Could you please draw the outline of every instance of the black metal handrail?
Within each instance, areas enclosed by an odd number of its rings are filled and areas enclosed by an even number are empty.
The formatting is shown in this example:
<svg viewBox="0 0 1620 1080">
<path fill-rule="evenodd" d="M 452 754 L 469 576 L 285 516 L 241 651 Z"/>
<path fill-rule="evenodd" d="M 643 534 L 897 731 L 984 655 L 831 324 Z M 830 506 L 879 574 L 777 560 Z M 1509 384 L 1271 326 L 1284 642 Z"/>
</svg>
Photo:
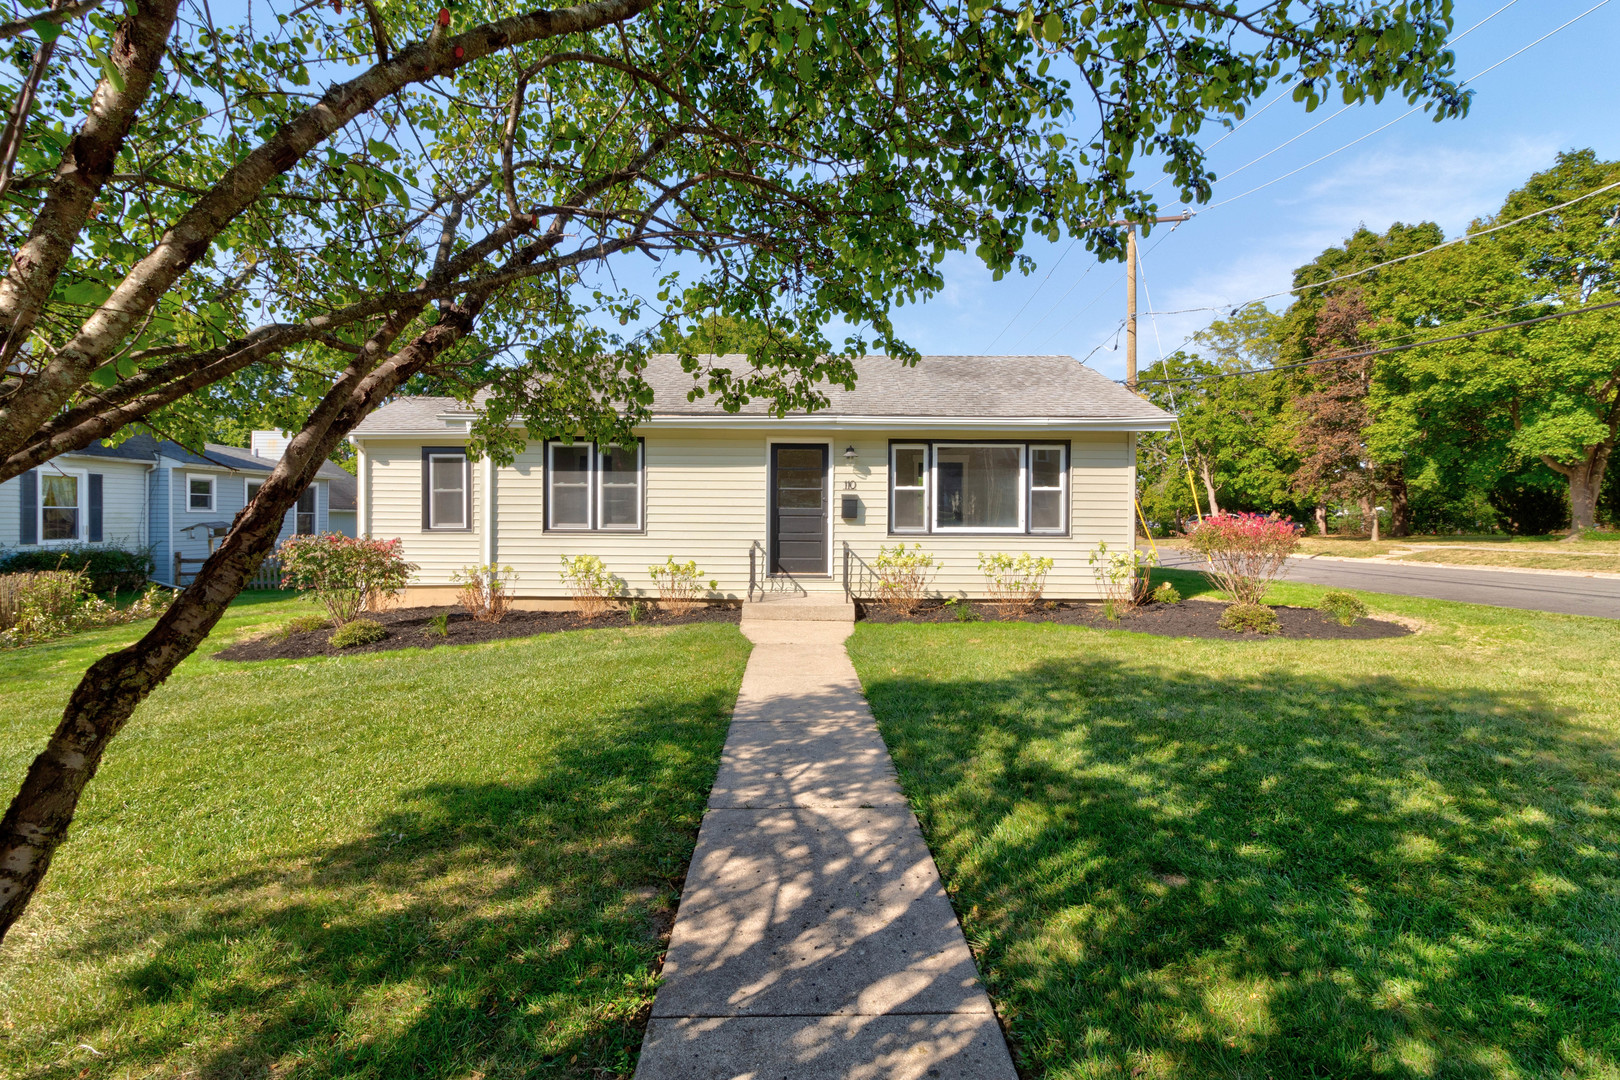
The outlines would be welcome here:
<svg viewBox="0 0 1620 1080">
<path fill-rule="evenodd" d="M 843 549 L 843 585 L 847 600 L 854 602 L 860 600 L 871 600 L 881 595 L 880 585 L 881 577 L 866 561 L 853 551 L 848 541 L 841 541 Z"/>
</svg>

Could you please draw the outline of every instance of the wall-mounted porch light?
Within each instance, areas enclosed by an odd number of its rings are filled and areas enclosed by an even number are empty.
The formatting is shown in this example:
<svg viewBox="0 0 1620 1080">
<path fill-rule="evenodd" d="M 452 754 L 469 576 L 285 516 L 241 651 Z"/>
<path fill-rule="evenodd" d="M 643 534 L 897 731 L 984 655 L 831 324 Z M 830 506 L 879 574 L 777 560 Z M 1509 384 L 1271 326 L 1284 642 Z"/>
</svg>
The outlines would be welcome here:
<svg viewBox="0 0 1620 1080">
<path fill-rule="evenodd" d="M 842 455 L 846 461 L 852 463 L 856 460 L 858 455 L 853 445 L 848 445 Z"/>
</svg>

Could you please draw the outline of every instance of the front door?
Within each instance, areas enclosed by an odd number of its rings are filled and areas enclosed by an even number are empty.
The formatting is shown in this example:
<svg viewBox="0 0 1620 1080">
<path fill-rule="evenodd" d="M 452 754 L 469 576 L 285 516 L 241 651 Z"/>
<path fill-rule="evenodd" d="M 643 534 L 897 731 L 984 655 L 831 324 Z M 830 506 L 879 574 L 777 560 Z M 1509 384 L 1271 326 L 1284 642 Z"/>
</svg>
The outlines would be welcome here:
<svg viewBox="0 0 1620 1080">
<path fill-rule="evenodd" d="M 827 574 L 828 476 L 828 448 L 824 445 L 799 445 L 777 444 L 771 450 L 771 573 Z"/>
</svg>

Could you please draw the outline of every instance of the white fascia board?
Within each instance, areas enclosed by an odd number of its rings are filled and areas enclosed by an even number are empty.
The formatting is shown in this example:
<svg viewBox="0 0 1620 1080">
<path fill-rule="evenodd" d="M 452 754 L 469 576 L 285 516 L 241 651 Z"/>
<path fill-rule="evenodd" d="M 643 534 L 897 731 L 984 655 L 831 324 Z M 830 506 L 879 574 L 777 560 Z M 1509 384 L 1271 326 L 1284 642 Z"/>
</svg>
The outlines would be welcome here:
<svg viewBox="0 0 1620 1080">
<path fill-rule="evenodd" d="M 897 430 L 928 429 L 1133 432 L 1168 432 L 1174 430 L 1174 420 L 1122 419 L 965 417 L 843 417 L 820 416 L 776 418 L 766 417 L 729 417 L 725 419 L 665 416 L 652 418 L 636 425 L 636 429 L 672 429 L 760 430 L 803 429 L 807 430 L 884 428 Z M 348 437 L 357 444 L 362 439 L 408 439 L 442 437 L 447 434 L 462 434 L 451 429 L 416 429 L 369 432 Z M 522 428 L 522 423 L 512 423 L 513 428 Z"/>
<path fill-rule="evenodd" d="M 702 417 L 656 416 L 637 426 L 652 428 L 776 429 L 787 428 L 810 429 L 868 429 L 872 428 L 905 429 L 952 428 L 967 429 L 1127 431 L 1172 431 L 1175 421 L 1168 417 L 1162 420 L 1042 417 L 866 416 L 813 416 L 779 417 L 736 417 L 719 420 Z"/>
</svg>

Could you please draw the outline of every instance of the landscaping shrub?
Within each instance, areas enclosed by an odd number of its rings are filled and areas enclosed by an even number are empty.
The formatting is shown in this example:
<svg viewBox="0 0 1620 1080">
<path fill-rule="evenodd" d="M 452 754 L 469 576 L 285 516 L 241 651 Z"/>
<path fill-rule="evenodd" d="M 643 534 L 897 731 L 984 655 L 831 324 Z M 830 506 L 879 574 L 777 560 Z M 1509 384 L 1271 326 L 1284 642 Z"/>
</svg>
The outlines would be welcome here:
<svg viewBox="0 0 1620 1080">
<path fill-rule="evenodd" d="M 1221 628 L 1233 631 L 1269 635 L 1279 633 L 1280 627 L 1275 612 L 1266 605 L 1241 603 L 1229 606 L 1223 613 L 1217 623 Z"/>
<path fill-rule="evenodd" d="M 95 593 L 139 590 L 145 585 L 154 568 L 151 548 L 129 549 L 116 546 L 94 545 L 73 545 L 13 552 L 0 558 L 0 575 L 33 571 L 78 571 L 87 574 L 89 591 Z"/>
<path fill-rule="evenodd" d="M 1147 597 L 1150 580 L 1150 569 L 1156 560 L 1154 554 L 1136 549 L 1110 551 L 1106 543 L 1101 543 L 1088 559 L 1094 574 L 1104 592 L 1111 618 L 1114 611 L 1127 612 Z"/>
<path fill-rule="evenodd" d="M 314 632 L 328 628 L 331 624 L 331 619 L 318 615 L 305 615 L 293 618 L 285 624 L 283 629 L 285 635 Z"/>
<path fill-rule="evenodd" d="M 429 635 L 444 638 L 448 636 L 448 629 L 449 617 L 448 613 L 439 613 L 431 618 L 424 632 Z"/>
<path fill-rule="evenodd" d="M 562 567 L 560 577 L 572 595 L 576 611 L 582 618 L 593 619 L 604 613 L 611 599 L 619 593 L 623 583 L 608 572 L 602 560 L 595 555 L 582 555 L 571 557 L 565 555 L 561 557 Z"/>
<path fill-rule="evenodd" d="M 356 618 L 338 627 L 328 639 L 330 645 L 335 648 L 344 649 L 379 642 L 388 636 L 387 630 L 373 618 Z"/>
<path fill-rule="evenodd" d="M 1302 528 L 1288 519 L 1269 518 L 1256 514 L 1217 514 L 1207 517 L 1188 532 L 1189 546 L 1206 559 L 1210 566 L 1205 575 L 1236 604 L 1260 605 L 1271 581 L 1282 571 L 1288 556 L 1296 549 Z"/>
<path fill-rule="evenodd" d="M 1352 626 L 1358 618 L 1365 617 L 1368 613 L 1368 608 L 1357 596 L 1350 592 L 1342 590 L 1331 590 L 1323 595 L 1318 605 L 1319 609 L 1331 615 L 1343 626 Z"/>
<path fill-rule="evenodd" d="M 906 612 L 914 610 L 924 597 L 940 566 L 917 542 L 909 547 L 903 541 L 893 547 L 881 546 L 872 567 L 878 578 L 876 601 Z"/>
<path fill-rule="evenodd" d="M 0 647 L 14 647 L 31 644 L 102 626 L 125 624 L 161 614 L 172 601 L 172 594 L 159 586 L 151 586 L 129 607 L 119 608 L 94 595 L 90 589 L 91 576 L 83 571 L 43 571 L 0 575 Z"/>
<path fill-rule="evenodd" d="M 363 610 L 375 610 L 387 599 L 401 594 L 417 566 L 406 561 L 401 552 L 402 541 L 347 537 L 336 533 L 292 536 L 281 544 L 276 552 L 281 565 L 283 587 L 313 592 L 318 602 L 326 608 L 334 622 L 341 624 L 354 620 Z"/>
<path fill-rule="evenodd" d="M 961 598 L 953 597 L 945 601 L 944 607 L 952 612 L 954 620 L 961 623 L 971 623 L 981 621 L 981 617 L 971 603 Z"/>
<path fill-rule="evenodd" d="M 1044 581 L 1055 561 L 1050 557 L 1035 558 L 1026 552 L 1015 558 L 1002 552 L 990 555 L 980 552 L 979 557 L 979 569 L 986 578 L 988 590 L 1001 618 L 1011 618 L 1028 612 L 1039 602 L 1044 590 Z"/>
<path fill-rule="evenodd" d="M 676 615 L 686 614 L 700 605 L 704 589 L 703 576 L 694 560 L 677 564 L 671 556 L 667 556 L 665 564 L 647 568 L 659 591 L 659 606 L 666 612 Z M 719 587 L 716 579 L 707 582 L 709 590 Z"/>
<path fill-rule="evenodd" d="M 1171 582 L 1163 582 L 1153 590 L 1151 597 L 1154 602 L 1172 605 L 1182 603 L 1183 597 Z"/>
<path fill-rule="evenodd" d="M 458 597 L 460 603 L 475 621 L 499 623 L 511 607 L 511 593 L 509 586 L 516 576 L 513 567 L 493 564 L 465 567 L 452 574 L 452 582 L 460 586 Z"/>
</svg>

